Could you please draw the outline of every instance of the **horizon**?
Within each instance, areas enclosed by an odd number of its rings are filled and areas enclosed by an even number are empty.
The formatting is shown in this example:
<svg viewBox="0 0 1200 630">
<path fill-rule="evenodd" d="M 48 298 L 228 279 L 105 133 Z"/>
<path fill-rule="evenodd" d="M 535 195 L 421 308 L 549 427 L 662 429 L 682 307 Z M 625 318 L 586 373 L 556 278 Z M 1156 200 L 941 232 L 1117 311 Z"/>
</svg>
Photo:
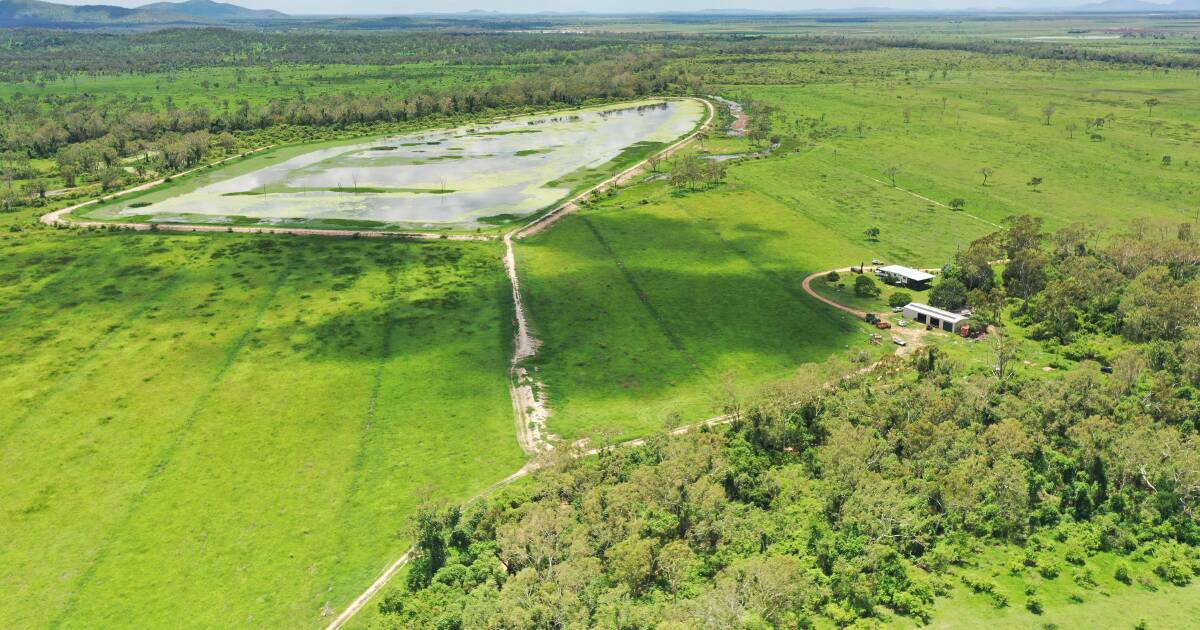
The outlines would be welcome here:
<svg viewBox="0 0 1200 630">
<path fill-rule="evenodd" d="M 719 12 L 771 13 L 778 14 L 821 12 L 862 12 L 973 13 L 1026 11 L 1031 13 L 1060 11 L 1104 2 L 1106 0 L 1065 0 L 1048 5 L 1037 2 L 1007 2 L 992 0 L 805 0 L 744 0 L 731 5 L 698 7 L 685 0 L 656 0 L 649 4 L 632 0 L 602 0 L 598 2 L 567 2 L 543 0 L 525 0 L 500 6 L 480 0 L 446 0 L 439 10 L 424 9 L 419 2 L 394 2 L 387 0 L 364 0 L 354 4 L 354 10 L 346 11 L 341 3 L 325 0 L 213 0 L 221 3 L 259 10 L 273 10 L 297 16 L 394 16 L 417 15 L 459 15 L 467 13 L 487 13 L 504 15 L 571 14 L 604 15 L 648 15 L 672 13 L 697 14 Z M 54 3 L 75 6 L 104 4 L 129 8 L 135 8 L 160 2 L 140 0 L 46 0 Z M 1171 0 L 1127 0 L 1125 1 L 1170 6 Z M 185 0 L 167 0 L 171 3 L 180 3 Z"/>
</svg>

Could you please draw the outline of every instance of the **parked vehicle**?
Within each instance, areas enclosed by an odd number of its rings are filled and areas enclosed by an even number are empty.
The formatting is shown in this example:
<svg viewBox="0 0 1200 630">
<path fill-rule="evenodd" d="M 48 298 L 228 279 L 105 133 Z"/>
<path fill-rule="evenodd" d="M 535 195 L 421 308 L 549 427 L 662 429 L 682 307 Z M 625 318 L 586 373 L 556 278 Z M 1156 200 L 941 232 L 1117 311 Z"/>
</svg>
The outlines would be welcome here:
<svg viewBox="0 0 1200 630">
<path fill-rule="evenodd" d="M 892 339 L 893 343 L 899 346 L 906 346 L 907 344 L 906 340 L 898 337 L 893 336 Z"/>
<path fill-rule="evenodd" d="M 898 326 L 902 327 L 906 327 L 908 326 L 910 322 L 908 320 L 900 319 L 896 322 Z"/>
<path fill-rule="evenodd" d="M 891 324 L 885 321 L 875 321 L 875 327 L 882 330 L 886 330 L 891 328 Z"/>
<path fill-rule="evenodd" d="M 879 320 L 875 314 L 871 313 L 867 313 L 865 316 L 865 321 L 869 323 L 873 324 Z"/>
</svg>

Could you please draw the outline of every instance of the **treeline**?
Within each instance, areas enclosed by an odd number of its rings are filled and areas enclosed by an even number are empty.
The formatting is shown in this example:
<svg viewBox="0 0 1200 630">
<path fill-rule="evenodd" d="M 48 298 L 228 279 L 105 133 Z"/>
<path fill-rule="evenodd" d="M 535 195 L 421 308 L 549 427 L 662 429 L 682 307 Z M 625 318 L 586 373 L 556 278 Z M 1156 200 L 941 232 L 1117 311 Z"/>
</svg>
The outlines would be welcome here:
<svg viewBox="0 0 1200 630">
<path fill-rule="evenodd" d="M 649 35 L 557 34 L 496 32 L 396 31 L 369 32 L 304 29 L 270 32 L 220 28 L 200 29 L 186 28 L 127 34 L 93 33 L 83 36 L 76 32 L 41 30 L 7 30 L 0 33 L 0 82 L 19 82 L 54 79 L 75 74 L 163 73 L 196 68 L 237 67 L 241 68 L 331 64 L 390 66 L 436 62 L 459 65 L 584 63 L 650 47 L 662 48 L 687 38 Z"/>
<path fill-rule="evenodd" d="M 1181 376 L 1180 386 L 1200 388 L 1200 238 L 1194 223 L 1140 218 L 1131 221 L 1127 231 L 1106 236 L 1096 227 L 1081 223 L 1070 225 L 1051 235 L 1043 234 L 1041 220 L 1026 216 L 1009 217 L 1004 230 L 978 240 L 959 253 L 931 291 L 931 303 L 948 309 L 971 307 L 977 325 L 999 324 L 1006 305 L 1015 300 L 1014 320 L 1028 329 L 1030 337 L 1064 347 L 1063 353 L 1074 359 L 1094 359 L 1109 367 L 1119 363 L 1146 359 L 1145 348 L 1139 346 L 1119 353 L 1105 339 L 1116 336 L 1136 344 L 1151 344 L 1158 367 Z M 1003 272 L 997 275 L 994 262 L 1003 259 Z"/>
</svg>

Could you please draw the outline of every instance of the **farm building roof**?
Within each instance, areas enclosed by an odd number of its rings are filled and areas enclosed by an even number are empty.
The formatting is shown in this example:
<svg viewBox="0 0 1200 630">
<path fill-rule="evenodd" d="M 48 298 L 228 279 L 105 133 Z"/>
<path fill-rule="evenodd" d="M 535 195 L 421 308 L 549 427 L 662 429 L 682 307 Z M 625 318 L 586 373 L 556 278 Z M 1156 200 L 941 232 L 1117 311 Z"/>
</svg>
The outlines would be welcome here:
<svg viewBox="0 0 1200 630">
<path fill-rule="evenodd" d="M 915 282 L 925 282 L 933 279 L 934 275 L 915 269 L 899 265 L 890 265 L 879 268 L 879 271 L 885 273 L 902 277 Z"/>
<path fill-rule="evenodd" d="M 969 318 L 966 316 L 941 309 L 924 304 L 912 302 L 903 308 L 935 317 L 940 320 L 948 322 L 952 324 L 956 324 Z"/>
</svg>

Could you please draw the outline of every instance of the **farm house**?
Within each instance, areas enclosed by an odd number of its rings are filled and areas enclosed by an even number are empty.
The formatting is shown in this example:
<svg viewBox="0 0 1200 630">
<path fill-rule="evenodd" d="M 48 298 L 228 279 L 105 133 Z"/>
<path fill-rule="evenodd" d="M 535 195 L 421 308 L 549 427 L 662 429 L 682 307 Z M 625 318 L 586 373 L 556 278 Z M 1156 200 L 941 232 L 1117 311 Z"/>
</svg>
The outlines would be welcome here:
<svg viewBox="0 0 1200 630">
<path fill-rule="evenodd" d="M 957 332 L 969 319 L 965 316 L 947 311 L 924 304 L 914 302 L 907 305 L 903 308 L 903 316 L 921 324 L 926 324 L 950 332 Z"/>
<path fill-rule="evenodd" d="M 934 278 L 933 274 L 900 265 L 888 265 L 877 269 L 876 274 L 882 277 L 887 283 L 917 290 L 923 290 L 929 288 L 929 282 Z"/>
</svg>

